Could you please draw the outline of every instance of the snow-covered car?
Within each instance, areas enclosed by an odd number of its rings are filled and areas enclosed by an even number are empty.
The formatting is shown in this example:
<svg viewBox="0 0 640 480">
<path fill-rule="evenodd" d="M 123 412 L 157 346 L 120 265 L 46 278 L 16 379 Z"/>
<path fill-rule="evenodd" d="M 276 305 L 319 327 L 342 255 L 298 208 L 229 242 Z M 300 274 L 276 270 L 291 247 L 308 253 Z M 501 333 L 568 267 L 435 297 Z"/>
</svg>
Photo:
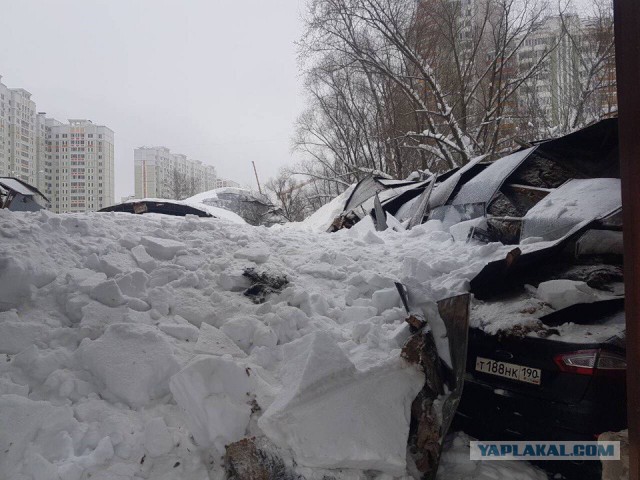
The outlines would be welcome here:
<svg viewBox="0 0 640 480">
<path fill-rule="evenodd" d="M 626 429 L 626 382 L 624 292 L 622 264 L 622 228 L 620 212 L 618 208 L 589 222 L 578 222 L 572 228 L 557 221 L 552 229 L 542 222 L 533 230 L 547 240 L 515 248 L 502 260 L 489 263 L 470 284 L 477 300 L 471 313 L 465 384 L 456 419 L 456 425 L 470 434 L 486 440 L 594 440 L 600 433 Z M 586 462 L 590 473 L 597 476 L 598 462 Z M 606 197 L 619 199 L 618 190 L 612 189 Z M 606 198 L 596 199 L 607 210 Z M 547 205 L 546 212 L 553 216 L 554 209 Z M 526 218 L 523 228 L 528 229 Z"/>
</svg>

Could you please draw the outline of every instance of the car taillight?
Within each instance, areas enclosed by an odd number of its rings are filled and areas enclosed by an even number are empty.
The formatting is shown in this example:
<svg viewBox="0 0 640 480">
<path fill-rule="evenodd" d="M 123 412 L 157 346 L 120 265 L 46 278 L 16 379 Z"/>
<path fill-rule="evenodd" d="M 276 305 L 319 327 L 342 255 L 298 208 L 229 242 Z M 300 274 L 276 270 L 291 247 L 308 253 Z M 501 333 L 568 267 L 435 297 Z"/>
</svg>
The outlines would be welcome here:
<svg viewBox="0 0 640 480">
<path fill-rule="evenodd" d="M 566 372 L 584 375 L 617 375 L 625 372 L 627 366 L 625 357 L 617 354 L 597 349 L 585 350 L 556 355 L 554 361 L 561 371 Z"/>
</svg>

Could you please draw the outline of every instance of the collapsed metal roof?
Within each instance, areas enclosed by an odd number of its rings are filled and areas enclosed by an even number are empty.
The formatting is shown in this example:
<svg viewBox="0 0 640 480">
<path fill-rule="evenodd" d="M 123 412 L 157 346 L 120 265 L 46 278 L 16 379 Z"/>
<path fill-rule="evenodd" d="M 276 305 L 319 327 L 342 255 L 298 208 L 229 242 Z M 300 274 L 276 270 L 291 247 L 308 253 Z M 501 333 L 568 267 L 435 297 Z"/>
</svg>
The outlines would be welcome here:
<svg viewBox="0 0 640 480">
<path fill-rule="evenodd" d="M 380 178 L 372 176 L 367 176 L 367 177 L 358 182 L 358 183 L 351 194 L 345 205 L 344 211 L 348 212 L 353 210 L 359 206 L 367 200 L 372 198 L 375 194 L 389 188 L 382 183 Z"/>
<path fill-rule="evenodd" d="M 447 226 L 480 217 L 493 218 L 522 218 L 534 207 L 552 192 L 571 180 L 612 177 L 619 178 L 619 163 L 617 147 L 617 118 L 604 120 L 562 137 L 541 141 L 489 163 L 482 162 L 487 156 L 476 157 L 464 166 L 445 173 L 426 181 L 391 180 L 373 176 L 366 177 L 356 185 L 345 205 L 341 221 L 336 220 L 329 231 L 349 227 L 374 210 L 374 199 L 377 193 L 383 209 L 405 225 L 409 220 L 409 228 L 423 222 L 426 218 L 441 220 Z M 520 236 L 520 229 L 509 228 L 509 243 L 517 242 Z"/>
<path fill-rule="evenodd" d="M 478 203 L 489 203 L 505 181 L 529 156 L 538 147 L 532 147 L 514 153 L 505 157 L 498 159 L 477 175 L 464 184 L 451 203 L 454 205 L 458 205 Z"/>
<path fill-rule="evenodd" d="M 0 177 L 0 187 L 8 191 L 11 191 L 26 196 L 35 196 L 37 195 L 48 201 L 47 197 L 43 194 L 35 187 L 19 179 L 12 177 Z"/>
</svg>

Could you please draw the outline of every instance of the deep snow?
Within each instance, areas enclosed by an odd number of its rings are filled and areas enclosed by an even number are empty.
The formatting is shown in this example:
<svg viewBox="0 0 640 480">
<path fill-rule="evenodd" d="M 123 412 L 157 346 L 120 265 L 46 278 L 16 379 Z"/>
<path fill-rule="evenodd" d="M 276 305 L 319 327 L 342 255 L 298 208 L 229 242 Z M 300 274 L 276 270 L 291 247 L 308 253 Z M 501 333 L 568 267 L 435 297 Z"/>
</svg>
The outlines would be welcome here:
<svg viewBox="0 0 640 480">
<path fill-rule="evenodd" d="M 458 243 L 434 221 L 405 232 L 375 232 L 370 221 L 332 235 L 309 230 L 309 225 L 267 228 L 235 224 L 220 219 L 107 213 L 56 215 L 48 212 L 14 213 L 0 209 L 0 355 L 0 477 L 14 480 L 145 479 L 205 480 L 225 478 L 221 460 L 225 445 L 249 435 L 266 435 L 288 464 L 310 480 L 328 475 L 338 479 L 401 478 L 407 475 L 406 443 L 411 402 L 423 383 L 423 374 L 399 358 L 400 349 L 410 332 L 393 281 L 406 283 L 413 302 L 431 310 L 435 301 L 466 290 L 469 281 L 488 261 L 505 256 L 508 246 Z M 457 435 L 444 457 L 440 478 L 543 478 L 525 462 L 512 463 L 469 462 L 464 436 Z M 246 267 L 288 277 L 289 286 L 257 306 L 241 293 L 249 285 L 242 273 Z"/>
</svg>

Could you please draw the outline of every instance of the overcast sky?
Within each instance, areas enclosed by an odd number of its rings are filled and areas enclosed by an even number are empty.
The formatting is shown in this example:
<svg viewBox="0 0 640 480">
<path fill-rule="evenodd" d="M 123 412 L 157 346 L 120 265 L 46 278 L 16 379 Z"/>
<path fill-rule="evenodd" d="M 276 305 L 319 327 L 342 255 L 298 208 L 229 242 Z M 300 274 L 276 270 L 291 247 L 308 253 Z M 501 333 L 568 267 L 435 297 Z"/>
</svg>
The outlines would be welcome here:
<svg viewBox="0 0 640 480">
<path fill-rule="evenodd" d="M 133 193 L 133 149 L 138 146 L 164 145 L 174 151 L 216 166 L 218 175 L 255 187 L 251 161 L 255 160 L 262 183 L 282 166 L 293 162 L 290 146 L 293 122 L 302 109 L 301 80 L 297 67 L 294 42 L 301 36 L 301 0 L 0 0 L 0 74 L 5 85 L 30 91 L 38 109 L 61 121 L 71 118 L 85 118 L 110 127 L 115 133 L 115 199 Z"/>
</svg>

